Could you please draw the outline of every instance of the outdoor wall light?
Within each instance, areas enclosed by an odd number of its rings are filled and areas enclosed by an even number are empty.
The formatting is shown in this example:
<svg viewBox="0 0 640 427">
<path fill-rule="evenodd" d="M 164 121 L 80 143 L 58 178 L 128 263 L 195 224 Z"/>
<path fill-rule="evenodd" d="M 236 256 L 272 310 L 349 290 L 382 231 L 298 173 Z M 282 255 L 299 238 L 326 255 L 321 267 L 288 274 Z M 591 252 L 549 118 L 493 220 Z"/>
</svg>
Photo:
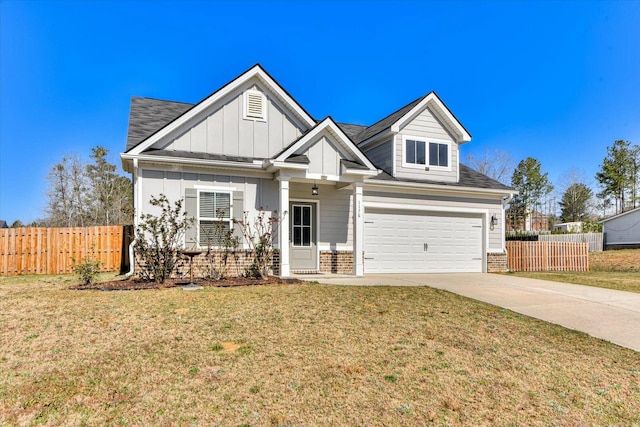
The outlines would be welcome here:
<svg viewBox="0 0 640 427">
<path fill-rule="evenodd" d="M 312 196 L 318 196 L 319 192 L 319 190 L 315 182 L 312 188 Z"/>
<path fill-rule="evenodd" d="M 496 216 L 497 215 L 492 215 L 490 221 L 491 230 L 493 230 L 494 226 L 497 224 L 498 220 Z"/>
</svg>

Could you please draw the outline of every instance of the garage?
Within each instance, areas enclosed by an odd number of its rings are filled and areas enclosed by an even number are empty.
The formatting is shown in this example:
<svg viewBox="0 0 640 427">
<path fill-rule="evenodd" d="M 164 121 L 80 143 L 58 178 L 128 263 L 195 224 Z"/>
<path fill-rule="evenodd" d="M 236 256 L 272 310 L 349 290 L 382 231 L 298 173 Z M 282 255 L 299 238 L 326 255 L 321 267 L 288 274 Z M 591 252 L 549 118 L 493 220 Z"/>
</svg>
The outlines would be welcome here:
<svg viewBox="0 0 640 427">
<path fill-rule="evenodd" d="M 364 245 L 365 249 L 364 264 L 365 273 L 440 273 L 463 272 L 483 272 L 483 220 L 479 214 L 469 215 L 458 213 L 386 210 L 368 209 L 365 213 L 365 222 Z"/>
</svg>

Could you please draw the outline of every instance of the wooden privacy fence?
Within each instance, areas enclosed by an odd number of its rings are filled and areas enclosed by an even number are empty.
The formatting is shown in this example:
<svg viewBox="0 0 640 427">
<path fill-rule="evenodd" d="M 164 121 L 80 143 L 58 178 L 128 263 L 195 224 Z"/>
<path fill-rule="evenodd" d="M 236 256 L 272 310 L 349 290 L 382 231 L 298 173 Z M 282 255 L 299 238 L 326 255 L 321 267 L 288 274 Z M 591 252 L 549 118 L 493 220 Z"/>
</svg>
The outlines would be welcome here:
<svg viewBox="0 0 640 427">
<path fill-rule="evenodd" d="M 589 271 L 588 254 L 588 243 L 561 242 L 541 241 L 534 242 L 528 241 L 508 241 L 506 244 L 508 259 L 508 269 L 514 271 Z"/>
<path fill-rule="evenodd" d="M 580 243 L 587 243 L 589 252 L 598 252 L 603 251 L 603 244 L 604 242 L 603 233 L 576 233 L 574 234 L 543 234 L 539 235 L 539 241 L 571 242 Z"/>
<path fill-rule="evenodd" d="M 74 264 L 72 258 L 79 262 L 94 250 L 93 256 L 102 262 L 101 271 L 112 271 L 123 270 L 128 263 L 128 245 L 130 241 L 131 228 L 127 226 L 113 226 L 54 228 L 37 228 L 33 227 L 0 229 L 0 275 L 10 276 L 24 274 L 57 274 L 72 273 Z"/>
</svg>

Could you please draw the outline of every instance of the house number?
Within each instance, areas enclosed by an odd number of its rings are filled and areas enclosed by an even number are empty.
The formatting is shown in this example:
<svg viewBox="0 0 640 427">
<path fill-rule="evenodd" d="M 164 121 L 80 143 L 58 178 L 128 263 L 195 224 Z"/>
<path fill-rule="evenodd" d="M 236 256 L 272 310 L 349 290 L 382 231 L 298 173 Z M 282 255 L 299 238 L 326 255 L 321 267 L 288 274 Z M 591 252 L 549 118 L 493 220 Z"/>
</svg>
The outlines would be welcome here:
<svg viewBox="0 0 640 427">
<path fill-rule="evenodd" d="M 361 216 L 361 203 L 359 200 L 357 203 L 357 215 L 359 219 Z"/>
</svg>

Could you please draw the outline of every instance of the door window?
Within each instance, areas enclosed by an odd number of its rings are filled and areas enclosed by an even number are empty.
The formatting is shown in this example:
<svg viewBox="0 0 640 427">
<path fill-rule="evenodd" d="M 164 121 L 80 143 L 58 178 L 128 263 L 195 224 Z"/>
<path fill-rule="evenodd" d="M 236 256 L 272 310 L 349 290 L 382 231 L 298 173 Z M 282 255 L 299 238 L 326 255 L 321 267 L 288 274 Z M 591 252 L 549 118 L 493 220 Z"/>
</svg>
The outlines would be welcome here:
<svg viewBox="0 0 640 427">
<path fill-rule="evenodd" d="M 292 209 L 293 213 L 292 218 L 292 241 L 294 247 L 311 247 L 312 225 L 312 207 L 308 205 L 293 205 Z"/>
</svg>

